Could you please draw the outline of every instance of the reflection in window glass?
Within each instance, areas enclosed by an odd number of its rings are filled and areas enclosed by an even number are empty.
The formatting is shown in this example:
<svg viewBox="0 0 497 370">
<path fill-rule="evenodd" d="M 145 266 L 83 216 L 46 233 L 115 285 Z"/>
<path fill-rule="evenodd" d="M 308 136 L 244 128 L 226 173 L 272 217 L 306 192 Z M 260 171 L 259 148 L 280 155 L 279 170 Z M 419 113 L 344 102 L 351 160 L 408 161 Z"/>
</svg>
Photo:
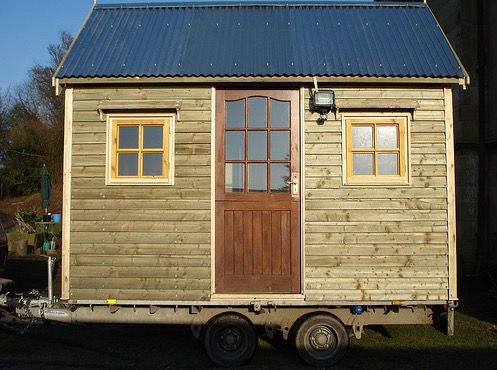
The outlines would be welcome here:
<svg viewBox="0 0 497 370">
<path fill-rule="evenodd" d="M 287 131 L 271 131 L 270 155 L 270 159 L 275 160 L 290 160 L 290 155 L 289 132 Z"/>
<path fill-rule="evenodd" d="M 266 192 L 267 188 L 267 165 L 264 163 L 248 163 L 248 192 Z"/>
<path fill-rule="evenodd" d="M 248 99 L 248 127 L 267 127 L 267 99 L 260 97 L 252 97 Z"/>
<path fill-rule="evenodd" d="M 226 124 L 227 128 L 241 128 L 245 127 L 245 100 L 242 99 L 238 101 L 232 102 L 226 102 Z"/>
<path fill-rule="evenodd" d="M 377 148 L 398 148 L 398 141 L 397 126 L 393 126 L 379 125 L 377 128 Z"/>
<path fill-rule="evenodd" d="M 120 153 L 118 156 L 118 176 L 138 176 L 138 154 L 134 153 Z"/>
<path fill-rule="evenodd" d="M 145 153 L 143 155 L 143 159 L 142 176 L 162 176 L 162 166 L 163 168 L 162 153 Z"/>
<path fill-rule="evenodd" d="M 270 127 L 277 127 L 288 128 L 290 120 L 290 102 L 282 102 L 272 99 L 270 101 Z"/>
<path fill-rule="evenodd" d="M 240 163 L 225 163 L 225 192 L 244 192 L 244 164 Z"/>
<path fill-rule="evenodd" d="M 138 126 L 131 126 L 125 125 L 127 126 L 119 126 L 119 149 L 134 149 L 138 148 L 139 134 L 139 130 Z"/>
<path fill-rule="evenodd" d="M 249 131 L 248 136 L 248 160 L 267 160 L 267 131 Z"/>
<path fill-rule="evenodd" d="M 245 133 L 238 131 L 227 131 L 226 134 L 226 160 L 241 160 L 245 159 Z"/>
<path fill-rule="evenodd" d="M 290 188 L 289 184 L 287 184 L 287 181 L 290 181 L 290 165 L 287 163 L 280 163 L 276 164 L 272 163 L 270 166 L 270 192 L 289 192 Z"/>
<path fill-rule="evenodd" d="M 353 175 L 373 175 L 373 154 L 369 153 L 354 153 L 352 159 L 353 157 Z"/>
<path fill-rule="evenodd" d="M 398 175 L 398 155 L 390 153 L 379 153 L 377 161 L 378 169 L 377 168 L 378 175 Z"/>
<path fill-rule="evenodd" d="M 373 126 L 364 126 L 354 125 L 352 128 L 352 144 L 353 148 L 373 148 Z"/>
<path fill-rule="evenodd" d="M 148 149 L 163 149 L 163 126 L 143 126 L 143 148 Z"/>
</svg>

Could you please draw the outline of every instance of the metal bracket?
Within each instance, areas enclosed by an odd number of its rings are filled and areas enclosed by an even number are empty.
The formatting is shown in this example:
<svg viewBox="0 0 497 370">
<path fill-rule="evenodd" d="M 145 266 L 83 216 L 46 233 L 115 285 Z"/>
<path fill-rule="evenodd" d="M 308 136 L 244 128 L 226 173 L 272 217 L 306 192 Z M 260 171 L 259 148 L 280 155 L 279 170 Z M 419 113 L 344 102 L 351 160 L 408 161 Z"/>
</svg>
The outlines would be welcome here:
<svg viewBox="0 0 497 370">
<path fill-rule="evenodd" d="M 364 326 L 365 320 L 364 315 L 356 315 L 353 321 L 352 322 L 352 327 L 354 335 L 357 339 L 361 339 L 362 335 L 364 331 Z"/>
</svg>

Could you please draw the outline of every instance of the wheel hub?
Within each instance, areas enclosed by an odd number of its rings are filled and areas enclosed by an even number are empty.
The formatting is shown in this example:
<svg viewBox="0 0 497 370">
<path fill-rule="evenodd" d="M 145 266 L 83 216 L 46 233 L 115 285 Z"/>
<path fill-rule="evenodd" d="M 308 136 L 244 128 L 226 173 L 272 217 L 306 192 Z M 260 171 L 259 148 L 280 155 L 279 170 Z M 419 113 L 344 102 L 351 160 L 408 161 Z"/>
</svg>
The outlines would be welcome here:
<svg viewBox="0 0 497 370">
<path fill-rule="evenodd" d="M 333 334 L 329 328 L 325 327 L 318 327 L 312 331 L 309 337 L 310 343 L 313 349 L 320 351 L 328 350 L 335 345 L 335 340 Z"/>
<path fill-rule="evenodd" d="M 240 345 L 241 339 L 240 333 L 232 329 L 225 329 L 219 338 L 219 344 L 222 349 L 226 351 L 233 351 L 237 350 Z"/>
</svg>

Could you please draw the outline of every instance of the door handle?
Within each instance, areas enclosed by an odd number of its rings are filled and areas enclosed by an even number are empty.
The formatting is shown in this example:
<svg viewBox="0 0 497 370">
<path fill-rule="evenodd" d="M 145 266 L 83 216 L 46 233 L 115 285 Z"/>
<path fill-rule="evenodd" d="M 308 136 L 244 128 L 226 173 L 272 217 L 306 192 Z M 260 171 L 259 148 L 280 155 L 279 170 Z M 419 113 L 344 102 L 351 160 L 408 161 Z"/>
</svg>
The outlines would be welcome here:
<svg viewBox="0 0 497 370">
<path fill-rule="evenodd" d="M 298 175 L 297 173 L 293 173 L 292 176 L 292 181 L 285 181 L 287 185 L 291 185 L 292 191 L 292 196 L 298 196 L 299 192 L 299 180 Z"/>
</svg>

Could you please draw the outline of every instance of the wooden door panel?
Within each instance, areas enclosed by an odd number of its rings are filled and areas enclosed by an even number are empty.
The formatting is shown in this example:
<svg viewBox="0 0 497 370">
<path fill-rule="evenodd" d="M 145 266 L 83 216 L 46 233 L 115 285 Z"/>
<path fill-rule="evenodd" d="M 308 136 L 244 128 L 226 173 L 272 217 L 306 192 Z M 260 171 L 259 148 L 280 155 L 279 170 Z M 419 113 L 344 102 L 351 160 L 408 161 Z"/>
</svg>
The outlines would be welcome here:
<svg viewBox="0 0 497 370">
<path fill-rule="evenodd" d="M 216 257 L 215 261 L 216 281 L 215 291 L 219 293 L 300 293 L 300 192 L 294 193 L 291 188 L 274 188 L 271 182 L 275 175 L 282 184 L 287 175 L 272 173 L 273 164 L 283 163 L 289 171 L 288 181 L 295 176 L 299 177 L 299 154 L 298 91 L 269 91 L 265 90 L 243 91 L 218 90 L 216 141 Z M 252 97 L 262 97 L 259 101 L 267 101 L 266 123 L 250 128 L 247 109 L 242 117 L 234 118 L 232 127 L 226 124 L 226 102 L 246 99 L 242 105 L 245 107 Z M 238 145 L 247 147 L 251 132 L 267 132 L 267 135 L 252 135 L 252 137 L 269 138 L 266 143 L 261 146 L 267 154 L 253 158 L 244 148 L 234 157 L 230 148 L 230 156 L 226 155 L 226 142 L 229 132 L 244 132 L 245 142 Z M 267 189 L 253 192 L 249 186 L 250 164 L 263 163 L 267 172 Z M 289 157 L 271 158 L 272 132 L 288 132 L 290 153 Z M 272 105 L 274 101 L 270 99 L 276 99 L 280 102 L 288 102 L 289 119 L 287 127 L 283 120 L 285 116 L 280 110 L 274 113 L 276 124 L 272 127 Z M 227 168 L 233 168 L 231 163 L 239 163 L 244 172 L 235 174 L 245 178 L 237 180 L 239 185 L 236 191 L 231 190 L 234 177 L 225 178 Z M 225 189 L 225 182 L 230 185 Z"/>
</svg>

